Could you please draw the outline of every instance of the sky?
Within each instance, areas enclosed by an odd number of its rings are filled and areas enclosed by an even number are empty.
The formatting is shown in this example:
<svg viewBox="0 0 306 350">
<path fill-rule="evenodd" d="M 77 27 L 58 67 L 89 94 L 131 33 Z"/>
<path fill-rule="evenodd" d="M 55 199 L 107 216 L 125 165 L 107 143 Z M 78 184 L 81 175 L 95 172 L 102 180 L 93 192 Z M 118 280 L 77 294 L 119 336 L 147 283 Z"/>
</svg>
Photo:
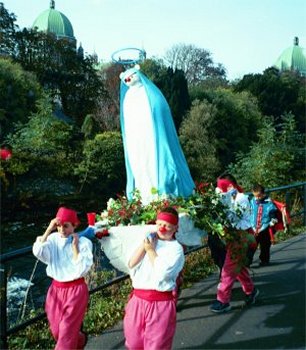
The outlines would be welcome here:
<svg viewBox="0 0 306 350">
<path fill-rule="evenodd" d="M 215 63 L 221 63 L 226 69 L 228 79 L 232 80 L 242 78 L 244 74 L 255 73 L 262 73 L 264 69 L 273 65 L 284 50 L 293 45 L 294 36 L 298 36 L 300 47 L 306 47 L 306 0 L 55 0 L 55 9 L 66 15 L 72 23 L 78 46 L 81 42 L 86 53 L 97 53 L 99 59 L 105 62 L 111 61 L 111 54 L 120 49 L 131 47 L 144 48 L 147 54 L 147 58 L 157 57 L 162 58 L 166 50 L 179 43 L 190 44 L 210 52 Z M 37 16 L 49 7 L 50 0 L 1 0 L 8 11 L 15 14 L 20 28 L 31 27 Z"/>
</svg>

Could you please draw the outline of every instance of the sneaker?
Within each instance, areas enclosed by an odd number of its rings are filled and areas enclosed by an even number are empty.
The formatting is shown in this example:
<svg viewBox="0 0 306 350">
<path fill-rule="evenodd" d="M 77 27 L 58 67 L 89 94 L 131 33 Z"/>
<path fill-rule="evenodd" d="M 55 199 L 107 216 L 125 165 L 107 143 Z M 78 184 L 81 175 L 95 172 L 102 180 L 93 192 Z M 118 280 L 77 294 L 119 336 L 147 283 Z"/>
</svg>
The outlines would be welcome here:
<svg viewBox="0 0 306 350">
<path fill-rule="evenodd" d="M 259 265 L 261 267 L 268 266 L 269 264 L 269 262 L 260 262 Z"/>
<path fill-rule="evenodd" d="M 230 304 L 228 303 L 221 303 L 220 301 L 216 300 L 216 302 L 215 300 L 211 306 L 210 305 L 210 309 L 212 312 L 219 313 L 228 312 L 231 308 Z"/>
<path fill-rule="evenodd" d="M 246 302 L 245 300 L 246 305 L 251 305 L 255 304 L 257 296 L 259 295 L 259 290 L 256 288 L 255 287 L 253 291 L 250 295 L 246 295 Z"/>
</svg>

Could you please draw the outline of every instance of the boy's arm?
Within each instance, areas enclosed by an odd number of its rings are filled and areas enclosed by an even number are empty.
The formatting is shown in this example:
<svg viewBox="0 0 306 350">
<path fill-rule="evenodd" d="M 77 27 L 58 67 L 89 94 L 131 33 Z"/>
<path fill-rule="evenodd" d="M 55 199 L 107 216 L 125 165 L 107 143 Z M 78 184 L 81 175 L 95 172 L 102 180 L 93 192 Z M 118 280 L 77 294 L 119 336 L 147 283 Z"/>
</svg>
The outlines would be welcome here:
<svg viewBox="0 0 306 350">
<path fill-rule="evenodd" d="M 274 203 L 271 200 L 271 204 L 269 212 L 269 218 L 272 219 L 277 219 L 277 209 Z"/>
<path fill-rule="evenodd" d="M 37 236 L 36 241 L 33 246 L 32 251 L 34 255 L 35 256 L 45 264 L 49 264 L 51 260 L 50 245 L 51 244 L 47 244 L 51 242 L 46 240 L 49 236 L 56 228 L 60 221 L 56 218 L 51 220 L 49 225 L 48 227 L 42 236 Z"/>
<path fill-rule="evenodd" d="M 144 242 L 142 242 L 140 246 L 137 249 L 133 255 L 130 259 L 128 263 L 128 267 L 131 269 L 137 265 L 143 258 L 146 252 L 145 251 L 144 246 Z"/>
<path fill-rule="evenodd" d="M 73 233 L 72 236 L 73 237 L 72 244 L 73 260 L 77 260 L 79 255 L 79 238 L 77 234 L 75 233 Z"/>
<path fill-rule="evenodd" d="M 50 234 L 55 230 L 59 223 L 59 219 L 55 218 L 51 220 L 49 225 L 45 232 L 42 236 L 37 237 L 37 239 L 41 242 L 39 243 L 44 243 L 47 239 Z"/>
<path fill-rule="evenodd" d="M 145 238 L 144 243 L 144 247 L 145 251 L 149 258 L 151 263 L 154 264 L 155 258 L 156 260 L 157 254 L 155 248 L 157 239 L 156 236 L 154 238 L 150 239 L 147 237 Z"/>
</svg>

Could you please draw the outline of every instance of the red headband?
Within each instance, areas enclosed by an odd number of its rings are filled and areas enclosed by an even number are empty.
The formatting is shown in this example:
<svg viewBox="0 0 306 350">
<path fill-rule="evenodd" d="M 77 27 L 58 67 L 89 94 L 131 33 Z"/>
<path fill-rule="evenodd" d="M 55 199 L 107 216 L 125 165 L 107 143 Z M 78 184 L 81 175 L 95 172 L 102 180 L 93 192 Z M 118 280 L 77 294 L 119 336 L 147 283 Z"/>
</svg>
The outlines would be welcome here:
<svg viewBox="0 0 306 350">
<path fill-rule="evenodd" d="M 64 207 L 60 207 L 56 215 L 56 218 L 58 218 L 62 224 L 66 222 L 69 222 L 73 224 L 74 225 L 78 225 L 80 222 L 77 216 L 77 215 L 76 211 Z"/>
<path fill-rule="evenodd" d="M 222 178 L 217 180 L 217 187 L 224 193 L 228 191 L 228 187 L 231 186 L 232 186 L 238 190 L 238 192 L 241 192 L 242 194 L 243 190 L 242 187 L 238 186 L 240 185 L 235 184 L 231 181 L 227 179 L 222 179 Z"/>
<path fill-rule="evenodd" d="M 235 187 L 234 183 L 229 180 L 225 179 L 218 179 L 217 182 L 217 186 L 223 193 L 224 191 L 224 193 L 228 191 L 228 187 L 232 185 L 234 187 Z"/>
<path fill-rule="evenodd" d="M 178 223 L 178 217 L 175 215 L 171 213 L 167 212 L 160 212 L 157 216 L 157 220 L 162 220 L 174 225 L 177 225 Z"/>
</svg>

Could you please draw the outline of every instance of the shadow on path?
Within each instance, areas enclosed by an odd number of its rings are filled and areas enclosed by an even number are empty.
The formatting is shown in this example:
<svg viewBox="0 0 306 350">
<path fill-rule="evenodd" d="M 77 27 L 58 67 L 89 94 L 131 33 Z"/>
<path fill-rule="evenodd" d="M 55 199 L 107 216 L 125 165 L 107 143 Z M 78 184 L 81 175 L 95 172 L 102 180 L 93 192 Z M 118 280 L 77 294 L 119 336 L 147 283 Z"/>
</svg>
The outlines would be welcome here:
<svg viewBox="0 0 306 350">
<path fill-rule="evenodd" d="M 255 268 L 257 261 L 251 271 L 255 285 L 260 291 L 257 303 L 251 307 L 244 307 L 244 295 L 238 282 L 234 285 L 231 304 L 233 309 L 229 312 L 221 315 L 209 312 L 208 307 L 215 298 L 218 279 L 218 273 L 212 275 L 188 289 L 183 290 L 178 303 L 177 329 L 173 345 L 173 349 L 287 349 L 305 350 L 306 346 L 305 335 L 305 277 L 306 235 L 303 234 L 273 246 L 271 252 L 271 263 L 268 267 Z M 104 332 L 100 336 L 90 338 L 86 350 L 100 349 L 104 350 L 113 349 L 124 349 L 124 340 L 122 326 L 122 321 L 117 326 Z"/>
</svg>

